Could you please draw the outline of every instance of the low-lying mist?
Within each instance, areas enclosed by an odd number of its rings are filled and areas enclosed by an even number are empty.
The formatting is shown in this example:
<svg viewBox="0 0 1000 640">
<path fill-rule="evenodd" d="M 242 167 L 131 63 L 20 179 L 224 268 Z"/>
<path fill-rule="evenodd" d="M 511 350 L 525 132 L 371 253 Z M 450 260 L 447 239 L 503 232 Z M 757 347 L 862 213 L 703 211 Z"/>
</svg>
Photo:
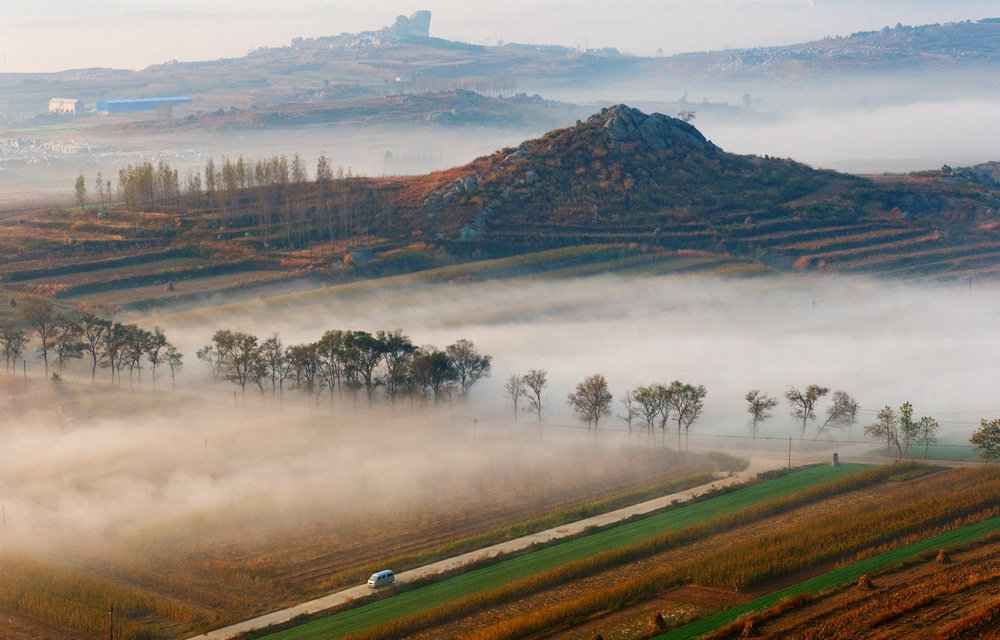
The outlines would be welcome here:
<svg viewBox="0 0 1000 640">
<path fill-rule="evenodd" d="M 630 466 L 638 459 L 625 448 L 606 447 L 593 451 L 583 443 L 549 438 L 551 446 L 538 447 L 538 431 L 510 433 L 475 431 L 449 407 L 421 410 L 408 403 L 368 411 L 362 398 L 331 407 L 327 398 L 309 400 L 289 394 L 282 399 L 235 396 L 226 391 L 201 393 L 160 380 L 158 391 L 113 390 L 100 383 L 93 387 L 65 372 L 65 381 L 55 388 L 40 379 L 7 379 L 4 403 L 3 454 L 0 458 L 0 504 L 3 508 L 3 547 L 68 557 L 115 554 L 122 561 L 129 549 L 144 548 L 169 557 L 171 549 L 234 544 L 262 545 L 275 535 L 298 536 L 321 523 L 377 538 L 386 529 L 457 517 L 520 499 L 549 505 L 551 498 L 649 472 Z"/>
<path fill-rule="evenodd" d="M 115 549 L 122 539 L 166 540 L 178 535 L 252 536 L 255 529 L 307 526 L 318 519 L 363 521 L 402 512 L 461 513 L 463 504 L 562 491 L 568 486 L 596 483 L 625 469 L 642 475 L 650 456 L 670 455 L 640 434 L 628 435 L 617 399 L 613 414 L 602 419 L 596 436 L 575 419 L 564 400 L 577 383 L 595 372 L 605 375 L 616 398 L 638 385 L 679 380 L 707 387 L 704 415 L 691 427 L 691 448 L 705 447 L 704 435 L 749 435 L 743 395 L 758 388 L 782 400 L 760 435 L 784 438 L 799 434 L 782 396 L 789 387 L 816 384 L 851 393 L 863 409 L 850 435 L 855 441 L 880 407 L 912 402 L 917 416 L 930 415 L 942 422 L 942 440 L 964 443 L 981 418 L 1000 415 L 993 391 L 1000 346 L 994 335 L 1000 304 L 996 283 L 902 285 L 839 277 L 720 280 L 695 277 L 597 278 L 424 285 L 362 284 L 138 320 L 161 326 L 186 357 L 175 386 L 161 369 L 154 389 L 149 374 L 111 389 L 102 370 L 95 386 L 79 361 L 65 371 L 62 384 L 47 383 L 33 364 L 26 379 L 11 375 L 4 382 L 0 494 L 7 546 L 37 550 Z M 243 397 L 230 382 L 213 381 L 208 367 L 193 355 L 219 329 L 249 332 L 264 338 L 277 331 L 286 344 L 316 341 L 326 329 L 380 330 L 399 327 L 417 344 L 446 345 L 464 337 L 493 358 L 492 376 L 477 383 L 468 398 L 422 407 L 419 402 L 377 400 L 370 408 L 364 395 L 310 398 L 288 389 L 280 398 L 248 389 Z M 532 369 L 548 371 L 541 426 L 530 413 L 516 417 L 502 390 L 507 376 Z"/>
<path fill-rule="evenodd" d="M 813 383 L 850 392 L 871 417 L 881 406 L 912 402 L 918 415 L 935 415 L 947 431 L 962 432 L 1000 409 L 990 398 L 999 345 L 994 341 L 992 324 L 1000 312 L 997 283 L 964 281 L 948 284 L 898 284 L 846 277 L 793 277 L 729 280 L 689 277 L 621 278 L 611 276 L 582 279 L 538 279 L 415 286 L 405 277 L 399 285 L 384 282 L 274 297 L 239 305 L 157 318 L 163 326 L 176 325 L 188 352 L 205 343 L 218 327 L 265 335 L 278 331 L 287 344 L 317 340 L 325 329 L 402 329 L 417 343 L 443 347 L 462 337 L 473 341 L 481 353 L 493 355 L 492 376 L 474 386 L 470 399 L 452 409 L 465 415 L 514 419 L 501 393 L 507 375 L 540 368 L 549 371 L 545 419 L 558 424 L 575 424 L 564 398 L 587 374 L 604 373 L 616 397 L 634 386 L 677 379 L 707 386 L 708 395 L 700 428 L 709 431 L 742 431 L 746 429 L 744 394 L 757 387 L 779 398 L 791 385 L 803 387 Z M 764 428 L 784 432 L 794 427 L 783 406 Z"/>
<path fill-rule="evenodd" d="M 819 168 L 827 168 L 854 173 L 902 172 L 937 168 L 946 163 L 955 166 L 967 166 L 997 159 L 1000 155 L 1000 132 L 987 125 L 997 112 L 998 102 L 989 100 L 956 100 L 862 107 L 852 110 L 801 111 L 767 122 L 751 123 L 709 118 L 696 122 L 704 134 L 725 150 L 735 153 L 786 157 Z"/>
</svg>

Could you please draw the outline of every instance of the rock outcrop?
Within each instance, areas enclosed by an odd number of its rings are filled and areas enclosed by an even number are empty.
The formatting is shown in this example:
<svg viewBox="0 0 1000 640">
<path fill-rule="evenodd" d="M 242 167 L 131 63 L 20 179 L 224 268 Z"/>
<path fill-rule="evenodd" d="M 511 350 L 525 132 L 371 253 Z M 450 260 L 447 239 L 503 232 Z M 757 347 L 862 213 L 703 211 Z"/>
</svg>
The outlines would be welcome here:
<svg viewBox="0 0 1000 640">
<path fill-rule="evenodd" d="M 602 110 L 589 119 L 603 124 L 614 141 L 622 143 L 640 142 L 653 150 L 668 149 L 680 140 L 697 146 L 705 147 L 714 146 L 693 126 L 682 120 L 658 113 L 646 114 L 637 109 L 620 104 Z"/>
<path fill-rule="evenodd" d="M 396 17 L 396 21 L 392 26 L 384 29 L 400 35 L 420 37 L 429 37 L 429 30 L 431 18 L 431 12 L 427 10 L 419 10 L 408 17 L 401 15 Z"/>
</svg>

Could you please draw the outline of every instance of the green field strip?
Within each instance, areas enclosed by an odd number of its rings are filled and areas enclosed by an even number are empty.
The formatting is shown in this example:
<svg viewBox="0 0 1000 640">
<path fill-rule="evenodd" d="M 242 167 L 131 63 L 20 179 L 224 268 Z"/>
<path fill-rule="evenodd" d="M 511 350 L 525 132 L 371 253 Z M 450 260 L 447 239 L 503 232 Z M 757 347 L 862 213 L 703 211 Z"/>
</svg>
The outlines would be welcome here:
<svg viewBox="0 0 1000 640">
<path fill-rule="evenodd" d="M 445 604 L 455 600 L 491 590 L 509 582 L 559 567 L 565 564 L 647 539 L 666 532 L 679 530 L 715 517 L 735 512 L 743 508 L 841 478 L 871 467 L 864 465 L 814 466 L 813 467 L 737 490 L 727 494 L 569 541 L 430 585 L 267 636 L 271 640 L 327 640 L 363 630 L 375 625 Z"/>
<path fill-rule="evenodd" d="M 749 614 L 765 610 L 788 598 L 807 593 L 814 595 L 854 583 L 863 575 L 906 562 L 923 554 L 932 554 L 942 549 L 947 550 L 980 540 L 1000 528 L 1000 515 L 977 523 L 972 524 L 868 558 L 785 588 L 741 605 L 737 606 L 661 635 L 655 636 L 655 640 L 688 640 L 710 633 Z"/>
</svg>

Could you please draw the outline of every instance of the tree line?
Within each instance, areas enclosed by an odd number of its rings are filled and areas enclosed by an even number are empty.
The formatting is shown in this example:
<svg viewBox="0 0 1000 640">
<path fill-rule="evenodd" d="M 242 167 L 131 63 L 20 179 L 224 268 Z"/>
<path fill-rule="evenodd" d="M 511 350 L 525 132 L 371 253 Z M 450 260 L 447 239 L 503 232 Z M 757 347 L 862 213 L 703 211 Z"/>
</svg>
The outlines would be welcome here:
<svg viewBox="0 0 1000 640">
<path fill-rule="evenodd" d="M 57 364 L 59 371 L 70 360 L 88 358 L 91 370 L 92 380 L 96 379 L 97 368 L 105 368 L 110 371 L 112 382 L 117 378 L 120 385 L 123 371 L 127 368 L 130 382 L 134 375 L 140 377 L 144 362 L 150 364 L 154 385 L 158 366 L 168 366 L 172 380 L 183 365 L 183 356 L 168 340 L 163 330 L 156 326 L 151 332 L 134 324 L 116 322 L 103 318 L 91 311 L 67 311 L 59 309 L 46 298 L 27 298 L 16 309 L 14 314 L 0 322 L 0 347 L 5 357 L 6 370 L 10 372 L 17 361 L 23 357 L 32 335 L 37 338 L 37 352 L 43 362 L 47 378 L 51 363 Z M 53 373 L 54 379 L 58 379 L 58 373 Z"/>
<path fill-rule="evenodd" d="M 490 376 L 492 356 L 481 354 L 470 340 L 461 339 L 441 350 L 431 345 L 418 346 L 399 329 L 375 331 L 327 330 L 317 342 L 285 346 L 277 333 L 264 340 L 247 333 L 225 329 L 216 331 L 210 342 L 197 352 L 197 358 L 209 365 L 215 378 L 233 382 L 245 393 L 248 386 L 257 387 L 261 393 L 281 394 L 286 386 L 310 394 L 363 393 L 370 401 L 380 392 L 389 399 L 407 398 L 438 402 L 467 395 L 478 380 Z M 158 366 L 167 366 L 173 380 L 183 365 L 183 357 L 158 326 L 149 331 L 138 326 L 105 319 L 91 311 L 64 311 L 45 298 L 26 298 L 11 315 L 0 320 L 0 345 L 8 373 L 24 355 L 33 335 L 37 340 L 36 349 L 48 375 L 52 362 L 61 370 L 69 360 L 88 358 L 93 381 L 99 368 L 109 369 L 113 383 L 127 368 L 130 381 L 149 363 L 154 384 Z M 655 440 L 658 429 L 665 444 L 668 423 L 676 426 L 678 450 L 705 406 L 706 387 L 676 380 L 670 383 L 654 383 L 627 390 L 619 400 L 630 435 L 637 428 Z M 915 418 L 912 403 L 906 402 L 897 409 L 887 405 L 877 413 L 875 421 L 864 426 L 864 434 L 882 442 L 901 459 L 913 447 L 923 445 L 925 458 L 941 429 L 937 420 L 928 416 Z M 832 428 L 847 428 L 855 423 L 860 406 L 846 391 L 835 391 L 825 410 L 825 420 L 818 422 L 818 403 L 831 389 L 811 383 L 803 391 L 792 385 L 784 394 L 792 416 L 800 423 L 800 440 L 811 422 L 816 424 L 815 440 Z M 603 374 L 592 374 L 579 383 L 566 399 L 577 418 L 595 432 L 601 419 L 611 415 L 614 397 Z M 504 396 L 512 403 L 516 422 L 519 410 L 529 412 L 542 422 L 543 390 L 549 385 L 545 369 L 531 369 L 525 374 L 510 374 L 504 385 Z M 969 439 L 975 453 L 986 462 L 1000 460 L 1000 419 L 984 420 Z M 751 434 L 755 440 L 761 424 L 772 417 L 779 400 L 756 388 L 744 396 Z"/>
<path fill-rule="evenodd" d="M 618 399 L 624 411 L 617 416 L 626 423 L 630 435 L 636 428 L 654 439 L 658 430 L 665 444 L 668 424 L 676 426 L 679 451 L 688 437 L 692 425 L 701 416 L 707 391 L 704 386 L 674 380 L 670 383 L 655 383 L 629 389 Z M 784 394 L 791 415 L 800 426 L 800 440 L 804 438 L 809 424 L 816 424 L 814 441 L 833 428 L 846 428 L 856 423 L 860 406 L 845 390 L 834 391 L 825 410 L 825 420 L 819 421 L 819 401 L 830 393 L 830 388 L 811 383 L 802 390 L 792 385 Z M 925 457 L 931 444 L 936 443 L 940 425 L 933 417 L 914 418 L 912 405 L 907 402 L 898 411 L 887 406 L 877 414 L 875 422 L 864 426 L 865 435 L 886 442 L 889 451 L 895 448 L 899 460 L 914 446 L 923 445 Z M 577 418 L 596 430 L 601 418 L 611 415 L 614 397 L 603 374 L 594 374 L 582 380 L 566 398 Z M 512 404 L 516 422 L 519 409 L 532 413 L 541 421 L 542 390 L 547 384 L 547 371 L 531 370 L 526 374 L 510 374 L 504 386 L 504 395 Z M 780 401 L 766 392 L 754 388 L 744 395 L 750 431 L 755 442 L 762 423 L 771 418 Z M 1000 419 L 984 421 L 970 442 L 983 459 L 1000 460 Z M 526 400 L 527 406 L 521 407 L 522 400 Z"/>
<path fill-rule="evenodd" d="M 349 243 L 354 239 L 389 233 L 395 224 L 391 198 L 384 184 L 358 179 L 351 169 L 333 165 L 323 152 L 319 155 L 312 182 L 304 159 L 297 152 L 290 158 L 282 154 L 264 158 L 208 158 L 203 168 L 190 168 L 183 180 L 177 170 L 164 161 L 133 163 L 119 170 L 116 188 L 99 172 L 94 183 L 101 205 L 117 202 L 130 214 L 154 207 L 177 212 L 201 210 L 219 214 L 227 227 L 251 227 L 268 242 L 301 247 L 317 241 L 340 240 Z M 87 179 L 80 173 L 75 182 L 76 199 L 82 208 L 87 202 Z"/>
<path fill-rule="evenodd" d="M 691 426 L 701 414 L 707 392 L 704 386 L 675 381 L 669 384 L 656 383 L 627 390 L 620 399 L 625 414 L 618 416 L 627 424 L 630 434 L 636 429 L 645 429 L 648 436 L 655 437 L 656 429 L 660 431 L 665 442 L 667 424 L 672 421 L 677 427 L 679 448 L 682 433 L 687 435 Z M 603 374 L 592 374 L 576 385 L 575 390 L 567 395 L 567 403 L 579 420 L 587 425 L 588 433 L 592 427 L 596 431 L 601 419 L 611 415 L 614 397 Z M 533 369 L 525 374 L 510 374 L 504 386 L 504 395 L 512 404 L 516 422 L 519 408 L 535 415 L 541 423 L 542 403 L 542 391 L 547 385 L 547 370 Z M 521 407 L 522 400 L 526 401 L 527 406 Z"/>
<path fill-rule="evenodd" d="M 308 394 L 331 393 L 364 394 L 370 401 L 379 393 L 390 399 L 406 398 L 439 401 L 467 395 L 477 381 L 490 375 L 492 356 L 480 354 L 472 341 L 461 339 L 441 350 L 431 345 L 418 346 L 399 329 L 371 332 L 354 330 L 328 330 L 315 342 L 285 346 L 277 333 L 263 340 L 252 334 L 224 329 L 213 334 L 211 341 L 197 352 L 197 358 L 209 366 L 215 378 L 233 382 L 245 393 L 248 387 L 255 387 L 262 393 L 280 394 L 288 387 Z"/>
</svg>

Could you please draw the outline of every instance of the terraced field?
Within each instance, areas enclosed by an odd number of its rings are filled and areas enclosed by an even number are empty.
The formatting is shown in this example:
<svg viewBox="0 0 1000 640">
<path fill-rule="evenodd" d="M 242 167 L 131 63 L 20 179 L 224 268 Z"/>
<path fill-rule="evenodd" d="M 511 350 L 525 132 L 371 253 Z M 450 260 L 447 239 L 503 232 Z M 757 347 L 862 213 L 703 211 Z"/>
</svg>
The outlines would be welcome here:
<svg viewBox="0 0 1000 640">
<path fill-rule="evenodd" d="M 326 619 L 268 636 L 277 640 L 342 637 L 371 639 L 389 637 L 491 639 L 529 637 L 545 628 L 549 637 L 578 640 L 595 637 L 619 640 L 650 637 L 643 622 L 659 609 L 668 626 L 680 627 L 663 638 L 696 638 L 752 612 L 760 611 L 802 593 L 823 594 L 871 574 L 948 549 L 975 543 L 1000 528 L 995 500 L 985 495 L 1000 479 L 995 470 L 950 470 L 923 477 L 915 466 L 821 492 L 802 488 L 812 482 L 831 481 L 830 466 L 800 473 L 517 558 L 434 585 L 407 592 Z M 651 536 L 675 541 L 654 552 L 578 573 L 568 568 L 637 544 Z M 896 527 L 897 532 L 880 531 L 882 517 L 896 523 L 890 505 L 914 502 L 920 515 Z M 769 567 L 768 555 L 782 556 L 784 569 Z M 773 510 L 783 494 L 796 505 Z M 719 528 L 722 521 L 742 522 L 736 529 Z M 770 515 L 750 518 L 757 505 Z M 693 617 L 705 618 L 694 625 L 682 625 Z M 782 610 L 792 610 L 808 600 L 799 600 Z M 948 504 L 951 488 L 959 504 Z M 720 607 L 726 610 L 716 616 L 704 616 Z M 418 632 L 414 625 L 431 627 Z"/>
</svg>

